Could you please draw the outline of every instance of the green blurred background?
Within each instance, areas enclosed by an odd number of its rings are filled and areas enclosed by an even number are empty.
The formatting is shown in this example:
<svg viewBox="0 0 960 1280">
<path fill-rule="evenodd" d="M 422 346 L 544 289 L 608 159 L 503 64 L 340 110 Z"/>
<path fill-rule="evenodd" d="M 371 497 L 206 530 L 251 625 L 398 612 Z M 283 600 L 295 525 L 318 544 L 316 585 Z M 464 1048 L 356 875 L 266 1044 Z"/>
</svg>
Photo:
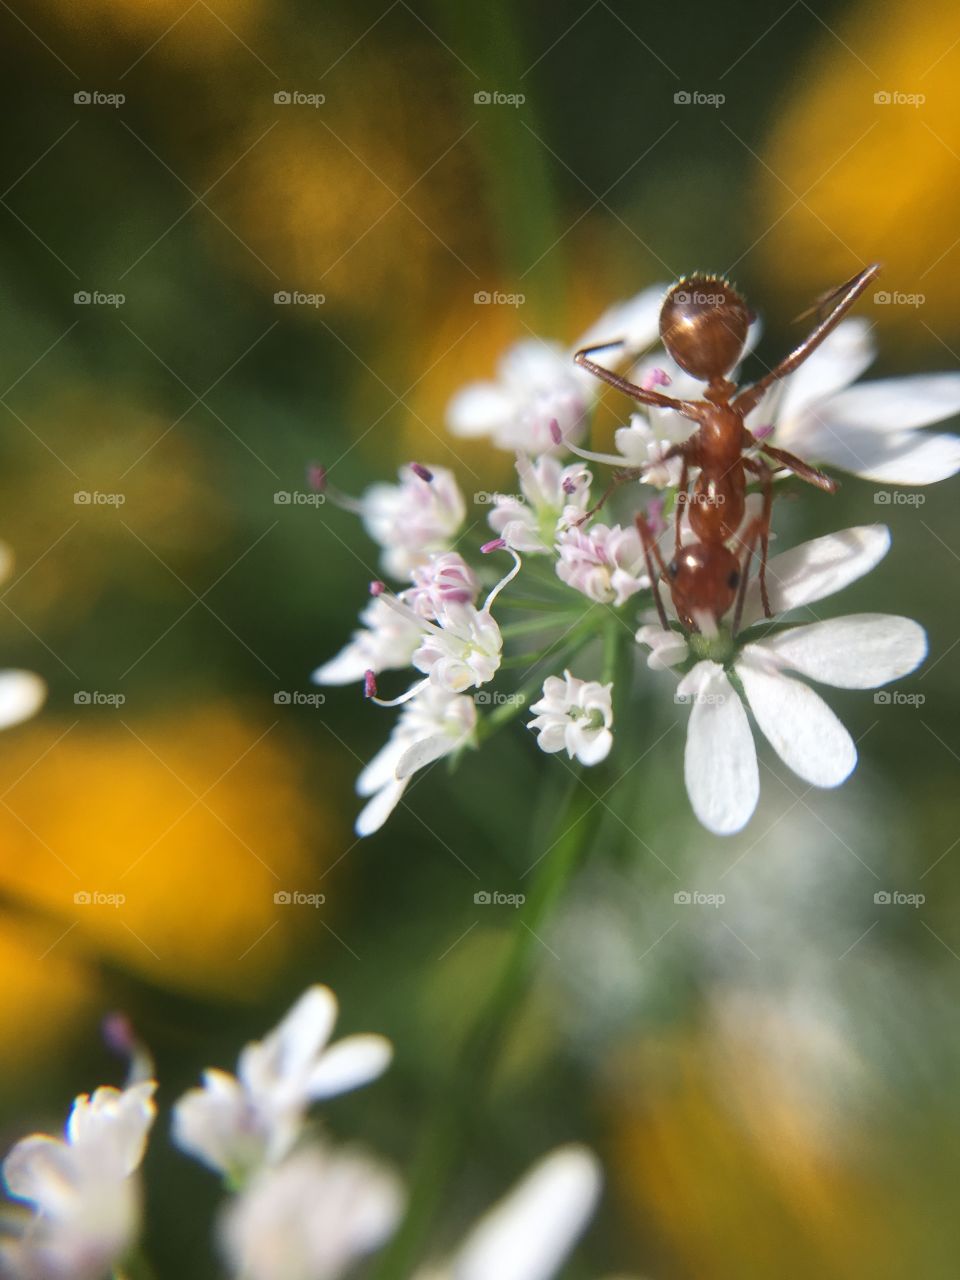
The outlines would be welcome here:
<svg viewBox="0 0 960 1280">
<path fill-rule="evenodd" d="M 58 1129 L 73 1094 L 123 1074 L 100 1043 L 100 1017 L 123 1008 L 157 1054 L 163 1108 L 209 1064 L 231 1067 L 241 1043 L 265 1031 L 309 981 L 326 980 L 342 998 L 344 1030 L 381 1030 L 397 1043 L 396 1066 L 378 1086 L 328 1107 L 329 1125 L 408 1166 L 470 1012 L 488 990 L 514 926 L 511 909 L 475 906 L 477 888 L 514 892 L 549 842 L 547 820 L 566 777 L 517 726 L 451 775 L 433 769 L 379 837 L 355 843 L 353 779 L 389 726 L 353 689 L 329 690 L 322 706 L 274 702 L 278 691 L 310 693 L 309 672 L 342 645 L 362 604 L 376 554 L 354 520 L 329 506 L 277 505 L 275 492 L 305 490 L 308 463 L 324 459 L 341 489 L 355 493 L 411 458 L 457 468 L 467 494 L 508 482 L 509 458 L 444 435 L 443 405 L 463 381 L 488 375 L 505 345 L 532 332 L 571 342 L 608 303 L 696 268 L 731 272 L 767 323 L 759 355 L 769 364 L 802 330 L 792 319 L 823 291 L 879 258 L 888 289 L 925 295 L 922 307 L 860 307 L 876 325 L 881 373 L 957 368 L 959 347 L 960 20 L 952 4 L 719 5 L 347 3 L 240 0 L 20 0 L 1 9 L 2 536 L 18 557 L 0 600 L 4 664 L 43 672 L 52 690 L 40 718 L 4 735 L 0 757 L 0 1027 L 4 1147 L 31 1128 Z M 859 771 L 839 793 L 809 793 L 767 754 L 761 807 L 743 836 L 721 842 L 693 823 L 681 785 L 683 712 L 656 679 L 637 677 L 635 719 L 620 735 L 628 761 L 666 735 L 597 813 L 593 853 L 544 937 L 534 981 L 473 1131 L 430 1250 L 438 1253 L 539 1154 L 568 1138 L 590 1141 L 608 1168 L 607 1196 L 570 1275 L 634 1274 L 660 1278 L 955 1276 L 960 957 L 956 683 L 958 517 L 951 483 L 925 492 L 923 506 L 874 506 L 873 487 L 846 480 L 840 496 L 779 503 L 775 526 L 783 543 L 883 517 L 895 531 L 892 554 L 841 606 L 907 613 L 929 628 L 931 658 L 902 689 L 925 696 L 922 706 L 877 706 L 867 694 L 829 697 L 862 746 Z M 170 1150 L 165 1110 L 148 1157 L 148 1248 L 161 1275 L 209 1277 L 214 1178 Z M 726 893 L 724 911 L 675 907 L 679 887 Z M 523 307 L 475 307 L 475 291 L 522 292 Z M 875 891 L 925 894 L 921 908 L 874 906 Z M 325 894 L 323 908 L 274 904 L 277 890 Z M 122 908 L 75 905 L 75 892 L 124 893 Z M 923 93 L 921 107 L 876 104 L 875 93 Z M 624 404 L 604 396 L 600 435 L 622 420 Z M 275 293 L 324 294 L 323 305 L 276 305 Z M 680 91 L 724 95 L 719 107 L 676 103 Z M 524 95 L 520 106 L 475 103 L 477 92 Z M 278 92 L 325 95 L 322 106 L 274 101 Z M 79 692 L 124 696 L 122 705 L 75 702 Z M 123 504 L 74 501 L 78 491 L 122 496 Z M 94 290 L 124 302 L 75 303 Z M 122 105 L 74 97 L 124 94 Z"/>
</svg>

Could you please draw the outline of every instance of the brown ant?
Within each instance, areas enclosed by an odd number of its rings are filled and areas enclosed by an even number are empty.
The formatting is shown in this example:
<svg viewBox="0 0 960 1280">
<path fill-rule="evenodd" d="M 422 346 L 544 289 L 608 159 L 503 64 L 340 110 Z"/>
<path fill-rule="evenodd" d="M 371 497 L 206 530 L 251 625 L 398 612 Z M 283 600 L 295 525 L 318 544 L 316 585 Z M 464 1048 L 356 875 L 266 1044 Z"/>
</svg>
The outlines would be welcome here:
<svg viewBox="0 0 960 1280">
<path fill-rule="evenodd" d="M 770 386 L 795 371 L 825 339 L 879 272 L 880 266 L 874 263 L 825 297 L 820 304 L 831 309 L 806 338 L 772 370 L 743 390 L 727 378 L 743 356 L 752 315 L 743 299 L 727 280 L 703 274 L 684 277 L 668 291 L 660 311 L 659 332 L 667 352 L 683 370 L 707 384 L 701 400 L 677 399 L 633 383 L 589 359 L 592 354 L 623 343 L 610 341 L 580 350 L 573 356 L 578 365 L 643 404 L 671 409 L 699 425 L 684 442 L 673 445 L 651 466 L 676 457 L 682 460 L 676 512 L 674 558 L 666 565 L 643 515 L 636 516 L 661 624 L 669 626 L 657 583 L 667 583 L 679 619 L 689 630 L 701 630 L 700 621 L 711 619 L 716 625 L 736 600 L 732 631 L 736 635 L 742 615 L 750 563 L 759 541 L 760 551 L 759 585 L 765 616 L 772 617 L 766 586 L 766 572 L 775 469 L 761 456 L 745 456 L 752 448 L 805 481 L 831 494 L 837 490 L 837 482 L 797 457 L 754 436 L 744 423 Z M 736 536 L 744 517 L 748 473 L 759 481 L 763 497 L 761 514 L 750 522 L 740 542 L 744 548 L 743 565 L 727 543 Z M 698 541 L 681 547 L 681 519 L 684 505 L 689 506 L 689 523 Z M 618 472 L 607 494 L 626 480 L 643 478 L 645 467 Z M 690 494 L 689 468 L 700 469 Z"/>
</svg>

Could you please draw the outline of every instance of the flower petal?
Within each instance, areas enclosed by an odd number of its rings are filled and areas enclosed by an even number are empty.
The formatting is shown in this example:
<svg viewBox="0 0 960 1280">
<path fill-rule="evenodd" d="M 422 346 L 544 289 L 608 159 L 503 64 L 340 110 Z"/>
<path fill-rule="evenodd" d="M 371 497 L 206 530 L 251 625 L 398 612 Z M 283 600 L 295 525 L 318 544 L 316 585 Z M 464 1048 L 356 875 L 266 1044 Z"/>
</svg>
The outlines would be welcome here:
<svg viewBox="0 0 960 1280">
<path fill-rule="evenodd" d="M 700 822 L 717 835 L 733 834 L 745 825 L 755 809 L 759 795 L 759 779 L 756 753 L 747 715 L 721 665 L 704 661 L 697 664 L 677 686 L 678 698 L 690 698 L 693 702 L 688 728 L 685 755 L 685 781 L 693 810 Z"/>
<path fill-rule="evenodd" d="M 877 431 L 902 431 L 937 423 L 960 413 L 960 373 L 940 373 L 878 380 L 850 387 L 832 396 L 819 412 L 832 423 L 841 426 L 847 425 Z"/>
<path fill-rule="evenodd" d="M 874 688 L 911 673 L 926 657 L 928 647 L 925 630 L 913 620 L 898 616 L 878 614 L 857 614 L 792 628 L 745 647 L 743 653 L 749 657 L 773 657 L 776 663 L 822 683 L 842 688 L 857 689 Z"/>
<path fill-rule="evenodd" d="M 450 753 L 457 745 L 456 740 L 448 733 L 443 732 L 420 739 L 415 742 L 404 751 L 396 766 L 395 777 L 399 780 L 407 779 L 418 770 Z"/>
<path fill-rule="evenodd" d="M 458 1280 L 547 1280 L 555 1274 L 583 1230 L 594 1209 L 600 1192 L 601 1176 L 598 1160 L 585 1147 L 569 1146 L 558 1149 L 539 1162 L 514 1189 L 477 1224 L 454 1259 L 450 1274 Z"/>
<path fill-rule="evenodd" d="M 843 321 L 787 380 L 778 412 L 777 444 L 787 441 L 796 420 L 807 406 L 847 387 L 857 379 L 872 362 L 876 352 L 867 320 L 856 317 Z M 759 421 L 769 419 L 769 409 L 765 419 L 763 402 L 755 411 Z"/>
<path fill-rule="evenodd" d="M 393 1055 L 392 1044 L 384 1037 L 373 1034 L 350 1035 L 331 1046 L 322 1056 L 317 1066 L 310 1074 L 308 1085 L 309 1096 L 313 1101 L 331 1097 L 362 1086 L 379 1077 L 388 1067 Z"/>
<path fill-rule="evenodd" d="M 467 438 L 484 436 L 506 424 L 516 410 L 515 399 L 494 381 L 476 381 L 461 389 L 449 402 L 446 412 L 447 425 L 453 434 Z"/>
<path fill-rule="evenodd" d="M 806 542 L 774 557 L 767 564 L 767 578 L 770 601 L 774 613 L 779 614 L 822 599 L 840 590 L 872 570 L 886 554 L 891 544 L 890 531 L 884 524 L 855 527 Z M 763 616 L 758 582 L 753 580 L 747 592 L 743 620 L 744 627 Z"/>
<path fill-rule="evenodd" d="M 960 440 L 956 435 L 908 430 L 893 432 L 834 422 L 831 414 L 822 418 L 808 418 L 795 445 L 805 458 L 828 464 L 874 482 L 901 485 L 923 485 L 940 481 L 960 470 Z M 832 409 L 832 400 L 825 408 Z"/>
<path fill-rule="evenodd" d="M 369 836 L 379 830 L 385 823 L 400 801 L 407 784 L 407 779 L 387 783 L 369 800 L 355 820 L 354 829 L 356 834 L 361 837 Z"/>
<path fill-rule="evenodd" d="M 761 731 L 786 765 L 802 779 L 817 787 L 836 787 L 845 780 L 856 766 L 857 750 L 850 735 L 833 712 L 814 690 L 800 681 L 788 677 L 745 655 L 741 656 L 735 664 L 752 711 Z"/>
<path fill-rule="evenodd" d="M 36 674 L 21 670 L 0 671 L 0 729 L 10 727 L 34 715 L 39 709 L 45 700 L 47 689 L 46 683 Z"/>
</svg>

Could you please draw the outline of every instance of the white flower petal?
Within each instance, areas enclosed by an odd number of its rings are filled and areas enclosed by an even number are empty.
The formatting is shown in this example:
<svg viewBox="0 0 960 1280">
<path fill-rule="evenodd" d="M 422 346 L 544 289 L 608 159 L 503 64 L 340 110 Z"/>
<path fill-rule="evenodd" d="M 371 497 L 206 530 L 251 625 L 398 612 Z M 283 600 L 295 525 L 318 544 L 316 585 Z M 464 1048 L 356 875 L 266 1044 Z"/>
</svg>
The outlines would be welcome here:
<svg viewBox="0 0 960 1280">
<path fill-rule="evenodd" d="M 365 797 L 372 795 L 396 779 L 399 762 L 405 754 L 410 742 L 408 737 L 397 734 L 395 729 L 394 733 L 367 764 L 357 778 L 355 788 L 358 794 Z"/>
<path fill-rule="evenodd" d="M 393 1051 L 390 1041 L 374 1033 L 348 1036 L 337 1042 L 323 1054 L 316 1068 L 311 1072 L 307 1086 L 309 1097 L 314 1101 L 338 1095 L 362 1086 L 381 1076 L 391 1062 Z"/>
<path fill-rule="evenodd" d="M 242 1050 L 238 1060 L 238 1077 L 252 1094 L 266 1096 L 273 1094 L 280 1087 L 305 1076 L 313 1059 L 320 1054 L 329 1039 L 336 1021 L 338 1006 L 334 993 L 326 986 L 314 984 L 301 995 L 280 1023 L 262 1041 L 249 1044 Z"/>
<path fill-rule="evenodd" d="M 767 580 L 771 607 L 776 615 L 822 599 L 840 590 L 872 570 L 886 554 L 891 544 L 890 529 L 882 525 L 855 527 L 809 541 L 771 558 L 767 567 Z M 763 616 L 758 582 L 754 578 L 747 590 L 743 626 Z"/>
<path fill-rule="evenodd" d="M 579 731 L 574 753 L 579 762 L 585 766 L 593 766 L 603 761 L 608 755 L 611 749 L 613 741 L 613 736 L 610 730 L 605 728 L 595 731 Z"/>
<path fill-rule="evenodd" d="M 855 317 L 843 321 L 786 382 L 779 407 L 777 441 L 790 449 L 787 440 L 793 423 L 807 406 L 848 386 L 856 380 L 873 361 L 875 349 L 868 321 Z M 764 404 L 754 411 L 762 422 Z"/>
<path fill-rule="evenodd" d="M 960 373 L 940 373 L 878 380 L 850 387 L 830 397 L 829 403 L 823 406 L 823 414 L 831 423 L 841 427 L 846 425 L 877 431 L 903 431 L 936 423 L 960 413 Z"/>
<path fill-rule="evenodd" d="M 418 770 L 450 753 L 456 745 L 456 741 L 447 733 L 439 733 L 416 741 L 403 753 L 396 766 L 395 777 L 400 780 L 407 779 Z"/>
<path fill-rule="evenodd" d="M 805 434 L 804 457 L 846 470 L 867 480 L 890 485 L 924 485 L 938 482 L 960 471 L 960 437 L 945 433 L 926 434 L 919 431 L 885 432 L 834 424 L 830 419 L 813 424 Z"/>
<path fill-rule="evenodd" d="M 651 650 L 647 660 L 648 667 L 654 670 L 665 669 L 686 660 L 688 652 L 687 640 L 683 635 L 670 629 L 666 631 L 658 624 L 645 624 L 638 629 L 635 637 L 638 643 L 648 645 Z"/>
<path fill-rule="evenodd" d="M 3 1176 L 8 1193 L 17 1198 L 30 1201 L 52 1215 L 70 1199 L 72 1186 L 77 1176 L 75 1153 L 63 1141 L 47 1135 L 34 1134 L 17 1142 L 3 1161 Z"/>
<path fill-rule="evenodd" d="M 685 751 L 685 781 L 693 810 L 700 822 L 715 834 L 724 835 L 739 831 L 750 819 L 759 798 L 759 779 L 756 753 L 746 712 L 721 666 L 705 660 L 697 664 L 681 681 L 677 690 L 678 696 L 693 699 Z"/>
<path fill-rule="evenodd" d="M 447 425 L 454 434 L 466 438 L 483 436 L 506 425 L 516 409 L 515 399 L 498 384 L 490 381 L 478 381 L 465 386 L 449 402 L 446 413 Z"/>
<path fill-rule="evenodd" d="M 23 721 L 36 713 L 44 702 L 47 691 L 46 683 L 36 674 L 20 670 L 0 671 L 0 729 L 7 728 Z"/>
<path fill-rule="evenodd" d="M 399 803 L 407 784 L 408 779 L 394 781 L 385 785 L 374 795 L 357 816 L 354 826 L 355 833 L 359 836 L 364 837 L 371 835 L 381 828 Z"/>
<path fill-rule="evenodd" d="M 819 682 L 842 688 L 857 689 L 874 688 L 909 674 L 924 660 L 928 649 L 925 630 L 913 620 L 898 616 L 878 614 L 857 614 L 792 628 L 745 647 L 743 653 L 749 657 L 773 657 L 777 663 Z"/>
<path fill-rule="evenodd" d="M 852 738 L 833 712 L 814 690 L 805 684 L 766 667 L 749 656 L 742 655 L 735 664 L 752 711 L 762 732 L 785 764 L 802 779 L 817 787 L 836 787 L 845 780 L 856 766 L 857 754 Z"/>
<path fill-rule="evenodd" d="M 474 1228 L 454 1260 L 451 1273 L 455 1280 L 546 1280 L 554 1275 L 572 1248 L 593 1213 L 601 1186 L 601 1172 L 596 1158 L 586 1148 L 570 1145 L 547 1156 L 498 1204 Z"/>
</svg>

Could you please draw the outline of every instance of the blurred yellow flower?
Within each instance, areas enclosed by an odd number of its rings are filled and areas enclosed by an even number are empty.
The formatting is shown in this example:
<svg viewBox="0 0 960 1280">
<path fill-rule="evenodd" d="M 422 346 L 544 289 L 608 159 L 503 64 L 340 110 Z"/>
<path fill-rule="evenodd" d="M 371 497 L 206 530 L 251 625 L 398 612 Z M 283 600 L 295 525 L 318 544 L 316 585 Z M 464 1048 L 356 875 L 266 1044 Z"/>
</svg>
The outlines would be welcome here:
<svg viewBox="0 0 960 1280">
<path fill-rule="evenodd" d="M 898 0 L 882 9 L 863 3 L 834 35 L 822 34 L 813 65 L 797 79 L 798 88 L 772 130 L 759 182 L 763 204 L 758 250 L 765 271 L 788 286 L 799 307 L 832 282 L 839 283 L 864 264 L 877 259 L 886 265 L 877 303 L 862 308 L 874 321 L 931 342 L 921 321 L 949 336 L 960 331 L 956 297 L 960 279 L 960 242 L 954 214 L 960 199 L 960 104 L 955 87 L 960 68 L 960 15 L 952 0 L 937 0 L 920 7 Z"/>
</svg>

